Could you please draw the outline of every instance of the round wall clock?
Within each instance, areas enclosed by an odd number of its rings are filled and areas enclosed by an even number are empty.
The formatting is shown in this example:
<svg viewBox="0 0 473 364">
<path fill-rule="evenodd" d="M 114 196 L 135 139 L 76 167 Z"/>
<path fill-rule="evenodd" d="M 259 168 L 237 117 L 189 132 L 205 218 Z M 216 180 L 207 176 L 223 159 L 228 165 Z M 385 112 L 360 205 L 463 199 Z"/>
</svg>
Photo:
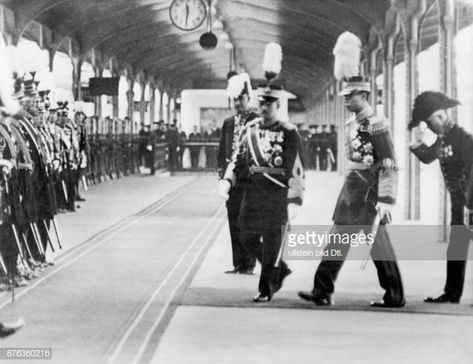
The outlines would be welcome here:
<svg viewBox="0 0 473 364">
<path fill-rule="evenodd" d="M 173 24 L 178 28 L 182 30 L 189 31 L 194 30 L 202 24 L 206 17 L 207 13 L 207 9 L 204 0 L 173 0 L 169 9 L 170 18 Z"/>
</svg>

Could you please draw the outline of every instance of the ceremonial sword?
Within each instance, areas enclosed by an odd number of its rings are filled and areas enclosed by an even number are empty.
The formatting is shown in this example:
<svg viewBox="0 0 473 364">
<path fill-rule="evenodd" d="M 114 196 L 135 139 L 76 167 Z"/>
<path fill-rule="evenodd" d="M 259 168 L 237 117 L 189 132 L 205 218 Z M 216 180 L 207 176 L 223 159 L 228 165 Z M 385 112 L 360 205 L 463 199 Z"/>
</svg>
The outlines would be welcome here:
<svg viewBox="0 0 473 364">
<path fill-rule="evenodd" d="M 363 270 L 365 269 L 371 253 L 372 248 L 375 243 L 376 237 L 382 220 L 378 213 L 377 212 L 376 217 L 371 231 L 371 235 L 373 235 L 373 244 L 369 244 L 368 245 L 368 249 L 365 257 L 360 266 L 360 269 Z"/>
</svg>

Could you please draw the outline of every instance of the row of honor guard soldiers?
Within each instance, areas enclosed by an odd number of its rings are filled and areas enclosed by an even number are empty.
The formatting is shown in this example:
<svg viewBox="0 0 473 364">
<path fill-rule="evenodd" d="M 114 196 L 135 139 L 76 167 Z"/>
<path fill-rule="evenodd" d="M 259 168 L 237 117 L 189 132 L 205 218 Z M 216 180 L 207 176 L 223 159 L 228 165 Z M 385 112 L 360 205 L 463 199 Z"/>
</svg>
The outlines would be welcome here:
<svg viewBox="0 0 473 364">
<path fill-rule="evenodd" d="M 0 128 L 0 163 L 1 171 L 0 194 L 0 266 L 3 278 L 0 284 L 0 289 L 6 290 L 25 285 L 27 280 L 38 276 L 42 269 L 53 263 L 54 252 L 58 249 L 62 249 L 61 239 L 55 217 L 62 210 L 74 211 L 80 175 L 86 163 L 84 142 L 85 133 L 68 118 L 68 102 L 59 102 L 55 109 L 50 106 L 46 93 L 38 94 L 37 89 L 38 84 L 33 75 L 25 77 L 15 77 L 13 98 L 4 76 L 0 87 L 1 107 Z"/>
</svg>

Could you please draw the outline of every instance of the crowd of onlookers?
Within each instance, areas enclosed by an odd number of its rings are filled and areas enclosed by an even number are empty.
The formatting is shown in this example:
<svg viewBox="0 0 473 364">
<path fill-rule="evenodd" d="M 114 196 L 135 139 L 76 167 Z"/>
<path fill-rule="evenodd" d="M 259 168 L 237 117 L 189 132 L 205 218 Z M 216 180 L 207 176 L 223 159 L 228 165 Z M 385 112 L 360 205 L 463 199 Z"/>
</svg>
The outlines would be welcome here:
<svg viewBox="0 0 473 364">
<path fill-rule="evenodd" d="M 186 169 L 210 169 L 215 168 L 221 129 L 217 127 L 206 126 L 203 132 L 199 131 L 198 126 L 194 126 L 193 131 L 187 135 L 184 131 L 180 130 L 176 120 L 169 124 L 165 124 L 162 120 L 150 125 L 142 125 L 139 135 L 139 157 L 140 165 L 150 168 L 152 173 L 156 172 L 156 158 L 163 154 L 167 162 L 167 167 L 171 172 Z M 325 171 L 330 170 L 337 171 L 337 133 L 335 125 L 321 125 L 313 124 L 309 125 L 301 124 L 298 128 L 304 152 L 304 161 L 307 169 Z"/>
<path fill-rule="evenodd" d="M 178 128 L 176 120 L 169 124 L 165 124 L 163 119 L 154 124 L 152 131 L 150 125 L 143 125 L 139 133 L 139 158 L 140 164 L 150 168 L 153 175 L 156 165 L 155 161 L 158 149 L 166 148 L 167 158 L 167 166 L 171 172 L 178 170 L 197 168 L 201 169 L 208 168 L 216 168 L 216 163 L 218 144 L 220 137 L 220 128 L 207 126 L 204 131 L 200 132 L 197 126 L 194 126 L 193 131 L 187 135 L 186 133 Z"/>
<path fill-rule="evenodd" d="M 337 169 L 337 156 L 338 146 L 337 133 L 335 125 L 330 125 L 330 130 L 326 124 L 320 126 L 314 123 L 308 126 L 301 124 L 298 129 L 303 146 L 304 158 L 306 169 L 310 169 L 324 171 L 330 170 L 335 172 Z"/>
</svg>

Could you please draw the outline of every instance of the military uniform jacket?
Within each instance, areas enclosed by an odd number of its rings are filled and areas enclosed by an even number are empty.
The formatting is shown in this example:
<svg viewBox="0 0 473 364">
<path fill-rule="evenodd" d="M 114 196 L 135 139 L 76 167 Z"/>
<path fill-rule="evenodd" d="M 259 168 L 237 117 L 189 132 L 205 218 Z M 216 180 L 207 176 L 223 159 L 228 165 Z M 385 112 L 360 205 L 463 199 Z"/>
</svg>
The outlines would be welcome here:
<svg viewBox="0 0 473 364">
<path fill-rule="evenodd" d="M 10 207 L 10 215 L 11 221 L 21 228 L 25 226 L 27 219 L 25 208 L 31 208 L 30 197 L 31 193 L 24 197 L 26 181 L 28 183 L 28 190 L 32 192 L 31 179 L 25 180 L 24 176 L 29 177 L 28 173 L 32 165 L 29 153 L 24 140 L 19 132 L 11 123 L 18 123 L 12 118 L 8 118 L 8 123 L 5 118 L 0 120 L 0 133 L 6 144 L 6 148 L 3 149 L 3 159 L 9 159 L 13 163 L 14 167 L 11 171 L 10 177 L 8 180 L 8 187 L 9 193 L 6 199 L 3 203 Z M 27 212 L 31 213 L 31 209 Z"/>
<path fill-rule="evenodd" d="M 223 123 L 219 145 L 217 158 L 219 179 L 222 179 L 228 165 L 237 149 L 238 142 L 242 131 L 246 123 L 256 118 L 257 114 L 253 112 L 250 112 L 243 115 L 235 115 L 226 119 Z"/>
<path fill-rule="evenodd" d="M 349 170 L 337 203 L 333 217 L 334 223 L 347 224 L 358 224 L 358 219 L 362 219 L 361 215 L 365 212 L 367 207 L 372 211 L 377 202 L 392 204 L 396 203 L 398 178 L 398 171 L 392 139 L 390 133 L 390 125 L 385 117 L 376 115 L 370 106 L 348 120 L 345 126 L 346 138 L 345 143 Z"/>
<path fill-rule="evenodd" d="M 327 150 L 330 146 L 330 137 L 329 133 L 325 132 L 323 132 L 319 134 L 319 141 L 320 153 L 324 155 L 327 154 Z"/>
<path fill-rule="evenodd" d="M 42 218 L 52 219 L 55 214 L 57 209 L 53 183 L 50 177 L 48 166 L 48 164 L 51 159 L 47 145 L 40 130 L 39 130 L 26 118 L 20 120 L 20 122 L 26 142 L 29 146 L 29 150 L 34 167 L 31 177 L 34 188 L 37 211 L 39 214 L 38 218 L 44 219 Z"/>
<path fill-rule="evenodd" d="M 452 129 L 443 137 L 439 136 L 433 145 L 428 146 L 423 143 L 409 147 L 411 151 L 422 162 L 428 164 L 438 159 L 446 186 L 451 196 L 452 208 L 452 224 L 461 224 L 463 220 L 463 206 L 473 209 L 473 136 L 457 125 L 453 125 Z"/>
<path fill-rule="evenodd" d="M 179 143 L 179 134 L 177 130 L 178 129 L 171 129 L 166 132 L 166 137 L 168 148 L 176 149 Z"/>
<path fill-rule="evenodd" d="M 238 144 L 238 151 L 234 155 L 231 162 L 228 166 L 224 177 L 232 182 L 233 186 L 237 180 L 244 180 L 244 189 L 242 203 L 239 218 L 239 226 L 246 231 L 259 232 L 281 230 L 282 225 L 287 223 L 287 207 L 288 203 L 302 204 L 303 200 L 305 175 L 301 157 L 302 153 L 301 141 L 296 129 L 291 123 L 277 122 L 269 126 L 264 125 L 263 119 L 258 118 L 246 124 Z"/>
<path fill-rule="evenodd" d="M 9 190 L 13 184 L 11 182 L 12 177 L 9 177 L 10 181 L 8 181 L 8 176 L 4 176 L 2 171 L 0 169 L 0 226 L 1 226 L 10 222 L 11 214 L 9 207 L 14 201 Z M 12 175 L 16 175 L 16 153 L 11 136 L 7 128 L 2 124 L 3 120 L 0 120 L 0 159 L 11 163 L 13 167 L 11 173 Z M 19 208 L 19 198 L 16 207 Z M 19 191 L 18 186 L 14 191 Z M 6 194 L 8 190 L 10 196 Z M 6 182 L 4 178 L 7 178 Z"/>
</svg>

